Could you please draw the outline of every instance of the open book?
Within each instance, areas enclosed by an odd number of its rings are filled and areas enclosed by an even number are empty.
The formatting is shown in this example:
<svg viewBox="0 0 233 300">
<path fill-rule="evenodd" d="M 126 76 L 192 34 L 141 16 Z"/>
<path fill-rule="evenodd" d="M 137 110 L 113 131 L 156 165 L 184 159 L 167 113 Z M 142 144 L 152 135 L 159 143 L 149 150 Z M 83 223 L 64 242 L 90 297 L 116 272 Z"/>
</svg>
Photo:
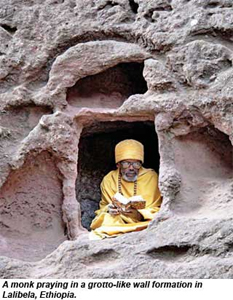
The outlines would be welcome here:
<svg viewBox="0 0 233 300">
<path fill-rule="evenodd" d="M 113 203 L 116 208 L 120 208 L 121 210 L 126 211 L 131 208 L 140 209 L 144 209 L 146 204 L 146 201 L 139 195 L 130 197 L 129 199 L 117 192 L 113 197 L 112 200 Z"/>
</svg>

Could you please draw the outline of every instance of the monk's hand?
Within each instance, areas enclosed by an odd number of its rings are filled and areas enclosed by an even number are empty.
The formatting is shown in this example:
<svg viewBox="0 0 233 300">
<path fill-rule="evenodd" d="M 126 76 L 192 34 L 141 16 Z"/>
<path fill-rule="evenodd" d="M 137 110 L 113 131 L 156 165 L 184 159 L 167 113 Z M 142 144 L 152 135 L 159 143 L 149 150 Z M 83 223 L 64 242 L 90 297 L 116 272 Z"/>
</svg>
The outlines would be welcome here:
<svg viewBox="0 0 233 300">
<path fill-rule="evenodd" d="M 109 204 L 108 207 L 108 213 L 113 216 L 119 215 L 120 213 L 119 209 L 114 206 L 115 205 Z"/>
<path fill-rule="evenodd" d="M 134 213 L 132 214 L 136 214 L 138 212 L 137 209 L 133 208 L 129 208 L 121 211 L 122 213 L 123 214 L 128 215 Z"/>
<path fill-rule="evenodd" d="M 133 208 L 130 208 L 124 211 L 122 211 L 122 214 L 127 215 L 125 216 L 133 217 L 139 220 L 139 221 L 143 219 L 142 215 L 139 213 L 137 209 Z"/>
</svg>

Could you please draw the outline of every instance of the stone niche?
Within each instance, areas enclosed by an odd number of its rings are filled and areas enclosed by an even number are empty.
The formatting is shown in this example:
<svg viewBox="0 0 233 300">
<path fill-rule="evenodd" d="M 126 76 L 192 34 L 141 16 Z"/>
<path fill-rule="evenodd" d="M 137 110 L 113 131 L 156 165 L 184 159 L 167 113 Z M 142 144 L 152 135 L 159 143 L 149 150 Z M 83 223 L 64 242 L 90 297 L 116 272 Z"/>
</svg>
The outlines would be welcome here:
<svg viewBox="0 0 233 300">
<path fill-rule="evenodd" d="M 119 121 L 115 121 L 113 122 L 97 122 L 88 127 L 85 127 L 82 132 L 79 143 L 78 174 L 76 185 L 76 189 L 77 201 L 81 204 L 82 220 L 82 225 L 89 230 L 91 222 L 95 216 L 94 212 L 99 206 L 99 202 L 101 198 L 100 189 L 100 184 L 104 176 L 110 171 L 116 169 L 114 154 L 115 145 L 122 140 L 127 139 L 135 139 L 143 143 L 145 152 L 145 158 L 144 167 L 152 168 L 158 172 L 159 164 L 158 141 L 153 122 L 148 121 L 144 122 L 139 121 L 135 122 Z"/>
<path fill-rule="evenodd" d="M 186 216 L 192 216 L 196 218 L 201 218 L 205 217 L 209 218 L 232 217 L 233 213 L 232 193 L 233 189 L 233 152 L 229 137 L 212 126 L 200 129 L 185 136 L 176 137 L 173 142 L 173 147 L 175 155 L 175 164 L 182 177 L 182 181 L 180 191 L 171 205 L 172 211 L 176 214 Z"/>
<path fill-rule="evenodd" d="M 18 169 L 11 172 L 0 191 L 0 255 L 4 255 L 10 257 L 28 261 L 33 261 L 40 260 L 53 251 L 67 238 L 65 234 L 65 227 L 62 218 L 62 201 L 63 197 L 62 188 L 62 179 L 52 155 L 48 152 L 44 151 L 36 156 L 29 155 L 23 165 Z"/>
<path fill-rule="evenodd" d="M 142 73 L 144 65 L 143 63 L 122 63 L 115 66 L 95 75 L 88 76 L 80 80 L 72 87 L 68 89 L 67 94 L 67 101 L 70 105 L 78 108 L 87 107 L 92 109 L 101 108 L 107 108 L 114 109 L 120 107 L 125 100 L 131 95 L 136 94 L 144 94 L 147 90 L 147 85 Z"/>
</svg>

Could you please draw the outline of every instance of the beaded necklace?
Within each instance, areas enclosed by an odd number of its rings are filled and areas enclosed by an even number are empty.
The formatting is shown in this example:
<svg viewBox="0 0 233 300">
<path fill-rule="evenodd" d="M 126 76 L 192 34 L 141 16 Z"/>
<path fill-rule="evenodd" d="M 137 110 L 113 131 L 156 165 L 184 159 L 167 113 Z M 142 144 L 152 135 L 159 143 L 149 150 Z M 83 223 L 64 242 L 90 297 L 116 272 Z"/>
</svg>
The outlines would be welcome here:
<svg viewBox="0 0 233 300">
<path fill-rule="evenodd" d="M 119 170 L 118 181 L 118 192 L 122 195 L 124 196 L 121 188 L 121 177 L 122 177 L 120 173 L 120 172 Z M 135 180 L 134 183 L 134 196 L 138 195 L 137 194 L 137 180 Z"/>
</svg>

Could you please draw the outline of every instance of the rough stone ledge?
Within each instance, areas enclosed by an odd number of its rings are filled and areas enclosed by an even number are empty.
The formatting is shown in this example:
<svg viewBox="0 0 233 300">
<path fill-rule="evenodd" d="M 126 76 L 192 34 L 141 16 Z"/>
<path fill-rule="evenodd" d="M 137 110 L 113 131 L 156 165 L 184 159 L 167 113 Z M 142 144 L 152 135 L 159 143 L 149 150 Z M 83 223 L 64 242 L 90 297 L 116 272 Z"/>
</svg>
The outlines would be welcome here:
<svg viewBox="0 0 233 300">
<path fill-rule="evenodd" d="M 233 233 L 232 218 L 226 219 L 201 219 L 174 217 L 165 221 L 160 221 L 156 222 L 148 229 L 144 231 L 136 233 L 131 233 L 115 238 L 109 239 L 102 241 L 89 241 L 87 235 L 82 235 L 75 241 L 67 241 L 63 243 L 52 253 L 42 260 L 36 263 L 29 263 L 1 257 L 0 262 L 1 267 L 0 272 L 1 278 L 232 278 L 233 274 L 232 261 L 233 263 L 233 252 L 232 239 Z M 136 258 L 138 264 L 132 264 Z"/>
</svg>

